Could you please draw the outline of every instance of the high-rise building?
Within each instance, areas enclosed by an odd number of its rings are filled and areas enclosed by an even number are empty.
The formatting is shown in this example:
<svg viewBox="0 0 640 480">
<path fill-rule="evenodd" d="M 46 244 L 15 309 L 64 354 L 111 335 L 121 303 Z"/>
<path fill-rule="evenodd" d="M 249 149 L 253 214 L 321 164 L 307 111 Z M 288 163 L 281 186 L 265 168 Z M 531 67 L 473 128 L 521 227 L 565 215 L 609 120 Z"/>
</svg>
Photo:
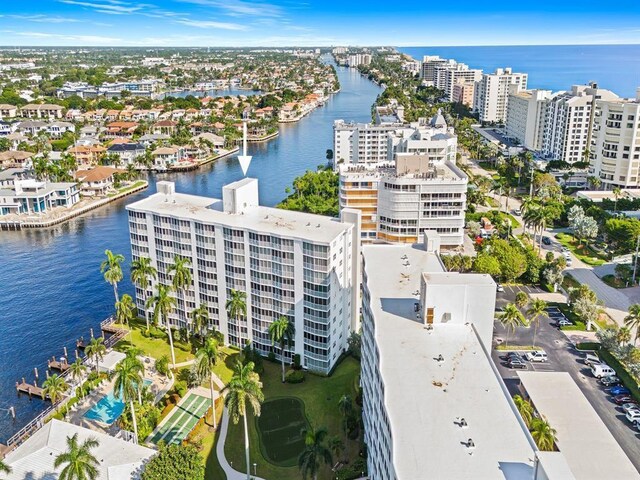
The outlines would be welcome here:
<svg viewBox="0 0 640 480">
<path fill-rule="evenodd" d="M 348 66 L 352 67 L 356 67 L 360 65 L 369 65 L 372 59 L 372 55 L 365 53 L 357 53 L 359 54 L 348 55 L 347 60 Z"/>
<path fill-rule="evenodd" d="M 399 128 L 402 128 L 402 123 L 387 123 L 379 124 L 349 123 L 342 120 L 336 120 L 334 123 L 334 162 L 336 166 L 343 163 L 348 164 L 357 164 L 376 163 L 388 160 L 389 137 L 392 132 Z"/>
<path fill-rule="evenodd" d="M 449 63 L 434 66 L 434 86 L 439 89 L 445 92 L 445 98 L 449 101 L 453 101 L 454 95 L 454 87 L 461 82 L 474 84 L 482 79 L 482 70 L 478 69 L 470 69 L 466 64 L 458 63 L 452 61 Z"/>
<path fill-rule="evenodd" d="M 536 151 L 542 149 L 542 143 L 544 128 L 545 111 L 548 101 L 552 94 L 551 90 L 520 90 L 517 85 L 510 85 L 511 89 L 507 106 L 507 110 L 505 128 L 507 136 L 518 141 L 518 143 L 528 149 Z"/>
<path fill-rule="evenodd" d="M 435 86 L 435 67 L 447 64 L 451 64 L 456 63 L 452 60 L 449 60 L 441 58 L 438 56 L 424 56 L 421 65 L 420 76 L 426 84 L 430 85 Z"/>
<path fill-rule="evenodd" d="M 460 103 L 470 108 L 473 108 L 474 103 L 475 87 L 475 83 L 466 79 L 459 78 L 453 87 L 452 102 Z"/>
<path fill-rule="evenodd" d="M 611 189 L 615 187 L 628 188 L 640 188 L 640 89 L 639 87 L 636 99 L 597 100 L 598 112 L 596 116 L 592 138 L 590 173 L 600 178 L 604 189 Z"/>
<path fill-rule="evenodd" d="M 591 147 L 592 132 L 597 109 L 597 100 L 611 101 L 618 99 L 617 95 L 608 90 L 598 88 L 596 84 L 589 85 L 573 85 L 571 91 L 560 92 L 554 95 L 548 100 L 545 110 L 544 129 L 542 143 L 542 154 L 546 157 L 553 160 L 560 160 L 571 163 L 588 160 L 587 153 Z"/>
<path fill-rule="evenodd" d="M 476 88 L 474 96 L 474 109 L 479 115 L 480 122 L 502 123 L 506 120 L 507 108 L 510 90 L 510 86 L 515 85 L 521 90 L 526 90 L 527 84 L 528 74 L 524 73 L 513 73 L 511 68 L 499 68 L 493 73 L 487 73 L 483 74 L 481 79 L 476 84 Z"/>
<path fill-rule="evenodd" d="M 545 467 L 534 468 L 534 444 L 490 358 L 496 290 L 495 282 L 487 275 L 446 272 L 437 253 L 438 243 L 437 235 L 427 234 L 422 245 L 363 245 L 362 324 L 362 354 L 361 381 L 363 396 L 364 439 L 367 446 L 368 477 L 372 480 L 398 480 L 437 479 L 441 480 L 519 478 L 527 479 L 570 478 L 538 475 Z"/>
<path fill-rule="evenodd" d="M 339 219 L 260 206 L 258 200 L 258 181 L 246 178 L 223 187 L 223 200 L 176 193 L 173 182 L 157 182 L 158 193 L 127 206 L 133 259 L 149 257 L 158 272 L 157 284 L 170 285 L 173 278 L 169 270 L 177 255 L 190 259 L 193 282 L 184 292 L 173 293 L 177 305 L 169 317 L 169 325 L 176 327 L 188 327 L 190 323 L 189 312 L 205 304 L 211 320 L 210 326 L 221 332 L 229 344 L 242 347 L 249 342 L 264 356 L 273 351 L 278 358 L 281 352 L 272 346 L 268 333 L 269 324 L 282 316 L 287 316 L 295 325 L 295 344 L 284 353 L 288 361 L 298 353 L 304 367 L 324 373 L 328 373 L 347 346 L 348 335 L 359 328 L 358 304 L 359 286 L 360 212 L 344 209 Z M 246 314 L 230 316 L 225 306 L 234 291 L 243 293 L 246 298 Z M 145 292 L 138 288 L 136 292 L 137 306 L 142 315 L 145 311 L 144 301 L 157 288 L 156 283 Z"/>
</svg>

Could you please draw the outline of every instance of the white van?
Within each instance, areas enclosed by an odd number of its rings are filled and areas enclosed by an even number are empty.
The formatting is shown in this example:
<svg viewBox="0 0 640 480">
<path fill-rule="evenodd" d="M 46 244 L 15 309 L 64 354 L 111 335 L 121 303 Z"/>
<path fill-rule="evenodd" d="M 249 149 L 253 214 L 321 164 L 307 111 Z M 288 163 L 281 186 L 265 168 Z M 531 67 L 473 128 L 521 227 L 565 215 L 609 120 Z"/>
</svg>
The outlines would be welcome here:
<svg viewBox="0 0 640 480">
<path fill-rule="evenodd" d="M 603 363 L 598 364 L 591 365 L 591 370 L 594 377 L 599 378 L 609 376 L 616 375 L 615 370 Z"/>
<path fill-rule="evenodd" d="M 583 360 L 586 365 L 591 367 L 593 365 L 598 365 L 602 363 L 600 359 L 595 355 L 587 353 L 585 355 Z"/>
</svg>

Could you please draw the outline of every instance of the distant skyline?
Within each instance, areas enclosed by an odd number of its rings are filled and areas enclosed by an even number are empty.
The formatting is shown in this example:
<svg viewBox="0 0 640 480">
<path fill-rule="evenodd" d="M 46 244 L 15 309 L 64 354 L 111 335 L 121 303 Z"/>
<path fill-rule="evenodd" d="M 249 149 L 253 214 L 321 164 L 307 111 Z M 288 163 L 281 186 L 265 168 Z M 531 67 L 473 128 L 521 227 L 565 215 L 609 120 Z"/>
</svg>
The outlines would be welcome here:
<svg viewBox="0 0 640 480">
<path fill-rule="evenodd" d="M 634 1 L 624 0 L 595 6 L 547 0 L 525 4 L 504 1 L 490 2 L 463 0 L 456 2 L 392 2 L 353 0 L 298 1 L 197 0 L 35 0 L 28 3 L 5 0 L 0 11 L 0 45 L 7 46 L 209 46 L 213 47 L 371 45 L 416 46 L 564 45 L 573 44 L 640 44 L 640 9 Z"/>
</svg>

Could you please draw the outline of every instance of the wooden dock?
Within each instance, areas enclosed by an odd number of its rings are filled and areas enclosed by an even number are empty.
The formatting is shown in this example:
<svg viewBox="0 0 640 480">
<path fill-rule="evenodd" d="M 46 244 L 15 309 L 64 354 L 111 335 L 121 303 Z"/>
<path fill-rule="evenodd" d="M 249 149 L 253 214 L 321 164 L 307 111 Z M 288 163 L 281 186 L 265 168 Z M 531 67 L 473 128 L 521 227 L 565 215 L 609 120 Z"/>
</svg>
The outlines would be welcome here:
<svg viewBox="0 0 640 480">
<path fill-rule="evenodd" d="M 26 382 L 24 378 L 22 378 L 22 382 L 16 382 L 16 388 L 18 393 L 24 393 L 29 395 L 30 397 L 35 395 L 44 398 L 44 389 L 40 388 L 34 383 L 33 385 Z"/>
<path fill-rule="evenodd" d="M 69 369 L 70 366 L 66 359 L 64 359 L 61 361 L 56 360 L 53 356 L 52 359 L 47 361 L 48 367 L 49 369 L 56 370 L 61 371 L 59 372 L 64 372 Z"/>
</svg>

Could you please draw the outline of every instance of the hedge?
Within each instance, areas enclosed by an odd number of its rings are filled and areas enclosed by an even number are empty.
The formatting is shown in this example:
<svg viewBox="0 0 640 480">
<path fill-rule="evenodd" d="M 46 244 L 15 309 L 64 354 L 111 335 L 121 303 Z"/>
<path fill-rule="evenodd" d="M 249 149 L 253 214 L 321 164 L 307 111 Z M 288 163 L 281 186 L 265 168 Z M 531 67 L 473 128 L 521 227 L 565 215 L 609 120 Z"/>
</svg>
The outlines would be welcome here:
<svg viewBox="0 0 640 480">
<path fill-rule="evenodd" d="M 599 355 L 602 360 L 615 370 L 618 377 L 630 391 L 632 396 L 638 401 L 640 402 L 640 389 L 636 380 L 627 370 L 625 366 L 606 349 L 603 348 L 599 350 Z"/>
<path fill-rule="evenodd" d="M 305 378 L 304 373 L 302 370 L 292 370 L 287 373 L 285 377 L 285 381 L 288 383 L 295 384 L 304 382 Z"/>
</svg>

